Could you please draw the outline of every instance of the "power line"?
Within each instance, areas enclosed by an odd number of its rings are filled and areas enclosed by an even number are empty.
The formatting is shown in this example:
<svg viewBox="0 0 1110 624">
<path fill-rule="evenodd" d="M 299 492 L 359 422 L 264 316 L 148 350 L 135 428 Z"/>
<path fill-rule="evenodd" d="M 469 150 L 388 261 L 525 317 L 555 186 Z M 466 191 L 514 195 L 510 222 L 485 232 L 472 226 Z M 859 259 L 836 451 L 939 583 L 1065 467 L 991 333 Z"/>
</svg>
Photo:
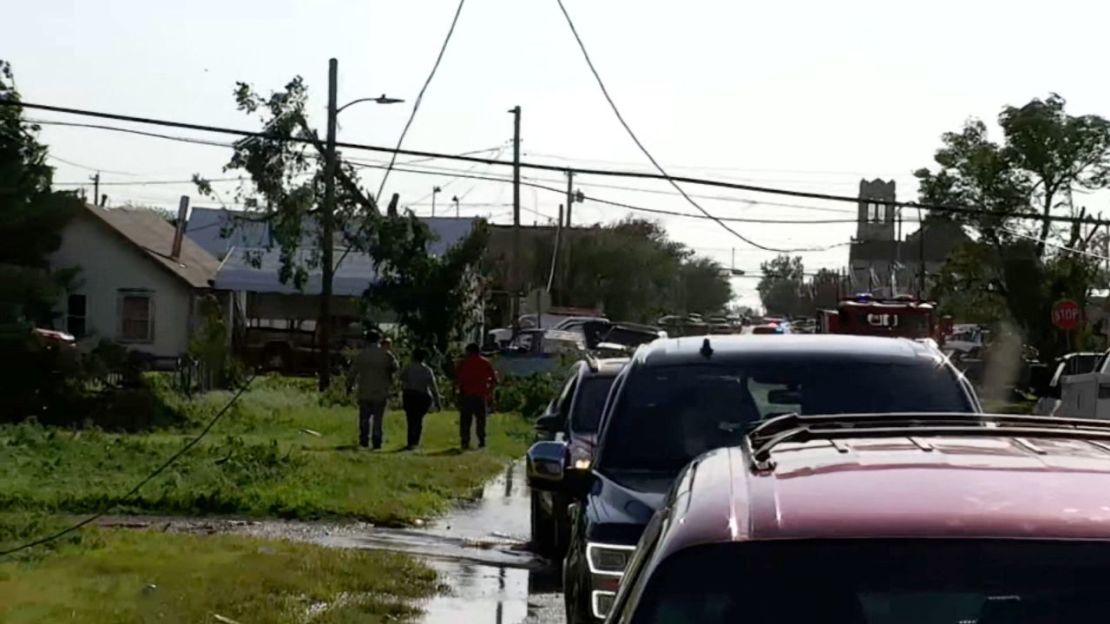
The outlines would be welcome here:
<svg viewBox="0 0 1110 624">
<path fill-rule="evenodd" d="M 520 168 L 561 173 L 571 172 L 580 175 L 658 180 L 666 181 L 672 184 L 682 183 L 783 196 L 859 204 L 859 197 L 787 189 L 684 176 L 667 176 L 656 173 L 588 168 L 568 166 L 564 167 L 531 162 L 520 162 Z M 311 139 L 294 137 L 280 137 L 267 133 L 93 111 L 25 102 L 0 100 L 0 106 L 12 106 L 128 122 L 247 137 L 256 137 L 311 144 Z M 458 155 L 418 150 L 400 149 L 346 142 L 336 142 L 341 148 L 456 161 L 478 163 L 509 167 L 513 166 L 513 162 L 467 155 Z M 231 147 L 231 144 L 141 131 L 128 128 L 90 124 L 38 121 L 44 123 L 100 129 L 197 144 Z M 886 205 L 942 213 L 976 215 L 995 215 L 992 211 L 975 207 L 943 205 L 893 200 L 882 202 Z M 1098 225 L 1110 225 L 1110 221 L 1088 217 L 1081 217 L 1022 213 L 1018 214 L 996 215 L 1017 219 Z"/>
<path fill-rule="evenodd" d="M 581 52 L 602 93 L 616 117 L 627 133 L 639 149 L 661 175 L 692 205 L 699 211 L 716 222 L 724 229 L 740 240 L 754 247 L 767 251 L 785 253 L 809 250 L 775 248 L 763 245 L 741 234 L 722 220 L 718 219 L 689 196 L 681 186 L 676 183 L 641 141 L 624 118 L 612 97 L 594 64 L 584 43 L 573 21 L 562 0 L 556 0 L 576 41 Z"/>
<path fill-rule="evenodd" d="M 402 146 L 405 138 L 413 122 L 422 102 L 424 96 L 439 67 L 454 32 L 466 0 L 460 0 L 447 33 L 443 41 L 436 59 L 421 89 L 416 98 L 410 115 L 398 139 L 395 150 L 391 156 L 390 163 L 383 176 L 377 193 L 375 197 L 376 202 L 380 201 L 385 186 L 396 160 L 397 152 Z"/>
<path fill-rule="evenodd" d="M 70 160 L 64 159 L 53 154 L 48 153 L 47 158 L 60 162 L 64 164 L 89 171 L 100 173 L 106 173 L 114 175 L 131 176 L 138 176 L 142 174 L 120 171 L 115 171 L 99 168 L 90 167 Z M 81 184 L 88 184 L 86 182 Z"/>
<path fill-rule="evenodd" d="M 1 551 L 0 558 L 52 542 L 89 524 L 104 516 L 120 502 L 127 500 L 193 448 L 204 438 L 250 386 L 257 374 L 256 372 L 248 379 L 197 435 L 147 476 L 139 482 L 115 502 L 106 506 L 100 511 L 77 523 L 44 537 Z"/>
</svg>

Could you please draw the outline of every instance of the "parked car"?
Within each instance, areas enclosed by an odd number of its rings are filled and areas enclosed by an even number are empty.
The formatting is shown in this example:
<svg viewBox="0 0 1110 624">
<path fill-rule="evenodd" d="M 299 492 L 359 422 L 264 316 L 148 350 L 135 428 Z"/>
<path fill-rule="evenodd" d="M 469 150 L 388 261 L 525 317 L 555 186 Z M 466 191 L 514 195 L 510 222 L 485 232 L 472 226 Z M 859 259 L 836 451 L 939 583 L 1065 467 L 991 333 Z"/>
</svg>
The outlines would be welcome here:
<svg viewBox="0 0 1110 624">
<path fill-rule="evenodd" d="M 624 359 L 583 360 L 575 363 L 559 394 L 549 405 L 545 413 L 536 420 L 537 440 L 558 440 L 566 443 L 568 448 L 568 464 L 564 474 L 566 478 L 575 478 L 575 474 L 588 471 L 601 414 L 613 380 L 628 360 Z M 568 507 L 571 501 L 566 493 L 545 489 L 531 489 L 531 543 L 536 551 L 553 559 L 561 559 L 565 552 L 569 536 Z"/>
<path fill-rule="evenodd" d="M 570 456 L 566 443 L 551 441 L 537 443 L 529 450 L 528 473 L 534 488 L 566 493 L 576 500 L 571 506 L 571 536 L 564 568 L 564 586 L 569 623 L 597 622 L 606 615 L 605 605 L 614 595 L 636 542 L 680 470 L 695 457 L 709 450 L 742 443 L 747 428 L 760 421 L 785 414 L 928 412 L 981 412 L 974 390 L 934 347 L 910 340 L 846 335 L 798 335 L 778 336 L 729 336 L 659 340 L 642 347 L 618 375 L 606 404 L 590 470 L 584 478 L 566 479 Z"/>
<path fill-rule="evenodd" d="M 1080 354 L 1076 357 L 1064 359 L 1061 363 L 1064 367 L 1057 383 L 1060 390 L 1060 400 L 1052 414 L 1074 418 L 1090 418 L 1104 420 L 1110 419 L 1110 355 L 1110 350 L 1101 355 L 1089 354 Z"/>
<path fill-rule="evenodd" d="M 608 621 L 623 624 L 731 624 L 737 622 L 773 622 L 777 624 L 1010 624 L 1099 622 L 1110 612 L 1110 526 L 1106 512 L 1110 475 L 1110 423 L 1023 416 L 907 414 L 884 417 L 853 415 L 823 417 L 785 416 L 753 430 L 742 445 L 701 455 L 684 469 L 640 540 Z"/>
<path fill-rule="evenodd" d="M 571 331 L 559 330 L 530 329 L 521 331 L 507 348 L 501 350 L 495 359 L 494 363 L 499 372 L 507 376 L 523 377 L 539 373 L 549 373 L 557 371 L 566 358 L 578 359 L 586 355 L 586 344 L 580 333 Z"/>
</svg>

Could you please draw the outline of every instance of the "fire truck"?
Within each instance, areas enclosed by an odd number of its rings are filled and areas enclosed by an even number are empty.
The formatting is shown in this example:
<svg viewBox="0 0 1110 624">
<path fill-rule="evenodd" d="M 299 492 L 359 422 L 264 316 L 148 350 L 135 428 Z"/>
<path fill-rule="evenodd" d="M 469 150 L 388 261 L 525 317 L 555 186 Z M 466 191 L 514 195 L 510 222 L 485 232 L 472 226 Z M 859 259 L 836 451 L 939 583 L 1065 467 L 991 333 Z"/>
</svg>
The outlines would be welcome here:
<svg viewBox="0 0 1110 624">
<path fill-rule="evenodd" d="M 921 340 L 933 340 L 939 345 L 943 344 L 944 336 L 950 332 L 951 319 L 938 319 L 935 303 L 918 300 L 909 296 L 900 296 L 893 299 L 879 299 L 865 292 L 848 299 L 841 300 L 836 310 L 820 310 L 818 317 L 818 333 L 825 333 L 900 337 Z"/>
</svg>

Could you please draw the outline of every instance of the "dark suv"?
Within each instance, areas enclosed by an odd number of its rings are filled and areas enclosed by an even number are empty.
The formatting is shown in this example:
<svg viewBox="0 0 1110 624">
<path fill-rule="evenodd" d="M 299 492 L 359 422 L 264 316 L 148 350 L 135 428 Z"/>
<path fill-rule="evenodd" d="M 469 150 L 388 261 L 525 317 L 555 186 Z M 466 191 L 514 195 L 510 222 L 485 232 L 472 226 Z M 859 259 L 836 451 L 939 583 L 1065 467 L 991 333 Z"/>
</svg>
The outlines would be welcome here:
<svg viewBox="0 0 1110 624">
<path fill-rule="evenodd" d="M 537 439 L 564 442 L 568 449 L 567 473 L 569 477 L 589 470 L 593 447 L 605 402 L 615 377 L 627 362 L 628 358 L 585 359 L 574 364 L 558 395 L 549 405 L 545 414 L 536 421 Z M 531 489 L 531 541 L 534 551 L 554 559 L 561 559 L 565 554 L 569 536 L 568 507 L 571 501 L 567 493 L 550 489 Z"/>
<path fill-rule="evenodd" d="M 962 414 L 899 414 L 883 416 L 782 417 L 755 429 L 741 446 L 713 451 L 696 459 L 683 471 L 640 540 L 608 621 L 621 624 L 731 624 L 735 622 L 773 622 L 777 624 L 1075 624 L 1104 621 L 1110 611 L 1110 443 L 1110 423 L 1025 416 Z"/>
<path fill-rule="evenodd" d="M 916 412 L 980 412 L 979 403 L 971 387 L 935 347 L 909 340 L 860 336 L 795 334 L 771 336 L 722 336 L 660 340 L 640 348 L 616 379 L 606 406 L 590 472 L 585 477 L 565 478 L 569 455 L 566 447 L 557 442 L 538 443 L 529 450 L 529 476 L 536 487 L 546 487 L 572 495 L 570 544 L 564 566 L 564 585 L 569 623 L 593 622 L 605 617 L 636 543 L 679 471 L 694 458 L 711 449 L 737 445 L 754 423 L 785 414 L 814 414 Z"/>
</svg>

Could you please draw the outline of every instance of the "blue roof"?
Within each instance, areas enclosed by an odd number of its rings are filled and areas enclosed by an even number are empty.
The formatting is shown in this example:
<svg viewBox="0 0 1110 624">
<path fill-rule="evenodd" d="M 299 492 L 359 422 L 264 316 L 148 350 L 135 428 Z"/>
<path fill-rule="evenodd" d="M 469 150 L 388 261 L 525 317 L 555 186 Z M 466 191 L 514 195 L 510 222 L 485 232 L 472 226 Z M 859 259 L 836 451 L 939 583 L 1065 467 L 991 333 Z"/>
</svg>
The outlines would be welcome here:
<svg viewBox="0 0 1110 624">
<path fill-rule="evenodd" d="M 311 271 L 302 289 L 298 290 L 292 283 L 284 284 L 279 280 L 280 260 L 280 249 L 272 244 L 268 223 L 251 220 L 251 216 L 244 213 L 215 208 L 193 208 L 186 227 L 186 236 L 221 261 L 214 282 L 214 288 L 226 290 L 290 294 L 319 294 L 321 290 L 321 271 L 317 269 Z M 366 253 L 350 252 L 338 267 L 333 282 L 333 293 L 342 296 L 360 296 L 377 276 L 373 261 Z M 420 218 L 432 231 L 436 238 L 429 246 L 429 253 L 438 256 L 467 236 L 473 228 L 473 220 L 444 217 Z M 316 251 L 311 235 L 297 253 L 299 265 Z M 337 246 L 334 253 L 337 261 L 343 254 L 344 248 Z M 310 232 L 315 228 L 311 225 L 305 230 Z"/>
</svg>

